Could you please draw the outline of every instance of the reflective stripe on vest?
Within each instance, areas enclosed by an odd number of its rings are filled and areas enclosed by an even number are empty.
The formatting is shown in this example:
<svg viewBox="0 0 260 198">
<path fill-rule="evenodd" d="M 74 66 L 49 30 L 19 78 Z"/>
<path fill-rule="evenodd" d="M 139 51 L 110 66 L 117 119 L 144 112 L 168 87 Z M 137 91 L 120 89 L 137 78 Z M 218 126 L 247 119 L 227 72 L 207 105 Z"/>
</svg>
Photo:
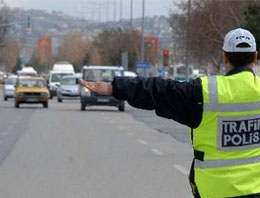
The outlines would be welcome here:
<svg viewBox="0 0 260 198">
<path fill-rule="evenodd" d="M 208 78 L 208 84 L 209 98 L 209 102 L 208 104 L 204 104 L 204 111 L 221 112 L 234 112 L 249 111 L 257 109 L 260 109 L 260 102 L 246 103 L 235 103 L 229 104 L 227 103 L 223 104 L 219 104 L 218 101 L 218 93 L 216 76 L 211 76 L 209 77 Z"/>
<path fill-rule="evenodd" d="M 256 157 L 254 158 L 241 159 L 227 160 L 211 160 L 205 161 L 195 160 L 195 168 L 202 168 L 200 169 L 211 168 L 224 167 L 231 166 L 242 165 L 254 163 L 259 163 L 260 161 L 260 157 Z"/>
</svg>

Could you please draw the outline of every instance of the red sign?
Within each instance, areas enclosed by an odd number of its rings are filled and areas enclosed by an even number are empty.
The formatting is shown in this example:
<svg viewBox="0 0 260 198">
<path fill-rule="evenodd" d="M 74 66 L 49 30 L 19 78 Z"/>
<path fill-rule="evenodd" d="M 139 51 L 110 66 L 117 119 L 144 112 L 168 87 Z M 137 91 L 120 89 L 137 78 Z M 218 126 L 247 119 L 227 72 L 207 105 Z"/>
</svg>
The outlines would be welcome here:
<svg viewBox="0 0 260 198">
<path fill-rule="evenodd" d="M 159 53 L 158 52 L 159 44 L 159 38 L 157 37 L 151 36 L 147 36 L 145 37 L 144 38 L 144 42 L 147 43 L 151 43 L 152 44 L 152 48 L 153 48 L 155 54 Z"/>
</svg>

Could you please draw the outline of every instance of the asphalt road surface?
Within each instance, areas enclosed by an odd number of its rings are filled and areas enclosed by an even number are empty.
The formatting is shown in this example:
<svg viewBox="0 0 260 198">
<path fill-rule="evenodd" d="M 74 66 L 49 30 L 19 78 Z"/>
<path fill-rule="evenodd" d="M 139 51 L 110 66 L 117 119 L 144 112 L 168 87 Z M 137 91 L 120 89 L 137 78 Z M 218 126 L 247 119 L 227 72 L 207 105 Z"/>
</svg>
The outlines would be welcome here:
<svg viewBox="0 0 260 198">
<path fill-rule="evenodd" d="M 15 109 L 13 100 L 4 101 L 0 92 L 0 190 L 2 198 L 192 198 L 191 192 L 188 181 L 188 173 L 192 158 L 187 129 L 173 121 L 159 118 L 152 112 L 137 110 L 127 106 L 126 112 L 119 112 L 115 107 L 90 107 L 84 112 L 80 111 L 79 101 L 66 101 L 58 104 L 55 100 L 50 101 L 49 108 L 45 109 L 40 105 L 21 105 L 20 109 Z"/>
</svg>

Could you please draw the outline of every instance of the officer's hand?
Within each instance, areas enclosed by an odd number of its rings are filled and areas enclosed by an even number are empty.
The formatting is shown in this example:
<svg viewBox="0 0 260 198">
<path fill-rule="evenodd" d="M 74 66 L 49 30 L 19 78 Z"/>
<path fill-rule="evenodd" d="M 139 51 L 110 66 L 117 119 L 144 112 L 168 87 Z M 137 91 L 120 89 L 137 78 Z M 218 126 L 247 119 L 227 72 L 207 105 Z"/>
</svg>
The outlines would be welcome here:
<svg viewBox="0 0 260 198">
<path fill-rule="evenodd" d="M 80 80 L 80 82 L 83 86 L 87 88 L 91 91 L 98 93 L 98 94 L 111 96 L 112 94 L 112 87 L 111 83 L 97 82 L 88 82 L 84 80 Z"/>
</svg>

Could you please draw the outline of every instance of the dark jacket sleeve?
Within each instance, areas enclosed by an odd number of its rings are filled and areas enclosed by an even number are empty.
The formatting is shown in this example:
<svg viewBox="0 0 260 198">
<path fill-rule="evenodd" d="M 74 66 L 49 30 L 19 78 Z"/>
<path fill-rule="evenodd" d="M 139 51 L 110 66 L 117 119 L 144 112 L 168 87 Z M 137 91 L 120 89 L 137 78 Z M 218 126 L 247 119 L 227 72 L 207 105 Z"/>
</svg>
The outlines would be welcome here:
<svg viewBox="0 0 260 198">
<path fill-rule="evenodd" d="M 120 77 L 115 77 L 112 83 L 113 87 L 113 96 L 120 100 L 126 100 L 131 106 L 142 109 L 149 110 L 155 110 L 156 114 L 159 116 L 167 118 L 172 119 L 180 123 L 188 126 L 192 128 L 198 127 L 202 119 L 203 105 L 202 88 L 200 79 L 193 80 L 189 82 L 180 82 L 172 80 L 165 80 L 161 78 L 146 78 L 138 77 L 134 78 Z"/>
</svg>

